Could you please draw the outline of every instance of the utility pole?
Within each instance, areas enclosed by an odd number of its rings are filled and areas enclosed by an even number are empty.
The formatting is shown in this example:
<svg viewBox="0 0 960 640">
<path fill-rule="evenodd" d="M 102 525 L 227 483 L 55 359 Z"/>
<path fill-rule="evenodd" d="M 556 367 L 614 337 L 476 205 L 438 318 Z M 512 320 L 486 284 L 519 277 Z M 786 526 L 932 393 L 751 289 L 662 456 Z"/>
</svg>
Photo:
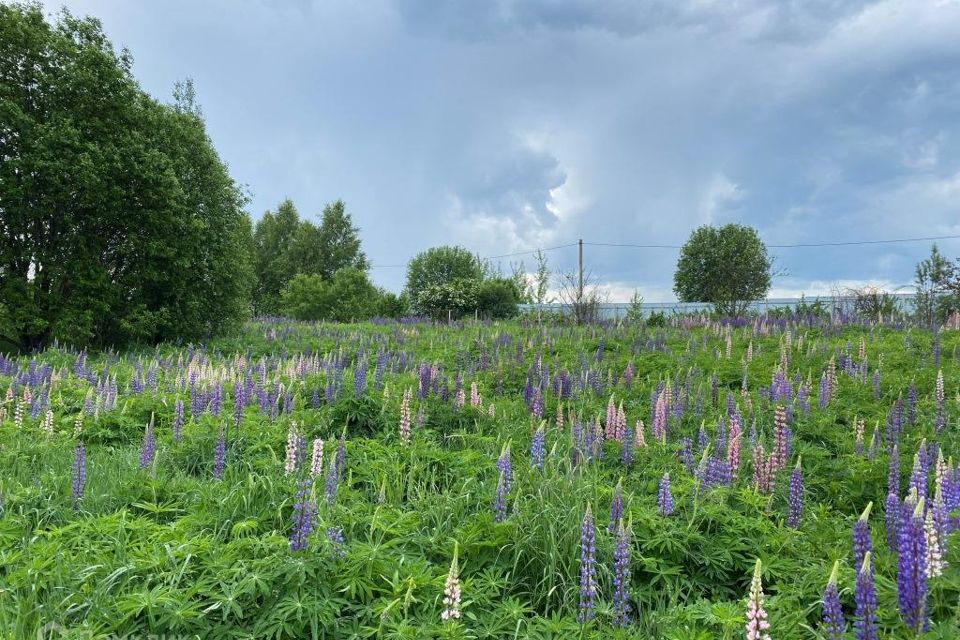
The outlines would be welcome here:
<svg viewBox="0 0 960 640">
<path fill-rule="evenodd" d="M 579 267 L 578 271 L 579 275 L 578 284 L 578 301 L 582 301 L 583 293 L 583 240 L 579 238 L 578 242 L 579 258 Z"/>
</svg>

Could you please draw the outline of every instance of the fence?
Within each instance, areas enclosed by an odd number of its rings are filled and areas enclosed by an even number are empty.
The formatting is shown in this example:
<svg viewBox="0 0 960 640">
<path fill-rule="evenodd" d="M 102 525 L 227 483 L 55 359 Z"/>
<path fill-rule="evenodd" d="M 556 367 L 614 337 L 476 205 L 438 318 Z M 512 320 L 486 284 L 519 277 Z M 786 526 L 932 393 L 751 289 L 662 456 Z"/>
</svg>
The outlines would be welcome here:
<svg viewBox="0 0 960 640">
<path fill-rule="evenodd" d="M 748 312 L 761 314 L 776 308 L 796 309 L 801 303 L 812 304 L 819 301 L 828 311 L 851 308 L 856 298 L 852 296 L 819 296 L 799 298 L 770 298 L 749 302 Z M 702 302 L 642 302 L 641 312 L 646 318 L 654 313 L 662 313 L 666 315 L 708 312 L 713 310 L 713 304 Z M 631 306 L 629 302 L 599 303 L 600 317 L 605 320 L 619 319 L 626 316 Z M 569 306 L 560 303 L 542 304 L 520 304 L 521 311 L 535 311 L 539 309 L 549 312 L 564 312 Z M 890 297 L 896 300 L 901 310 L 910 310 L 915 294 L 891 293 Z"/>
</svg>

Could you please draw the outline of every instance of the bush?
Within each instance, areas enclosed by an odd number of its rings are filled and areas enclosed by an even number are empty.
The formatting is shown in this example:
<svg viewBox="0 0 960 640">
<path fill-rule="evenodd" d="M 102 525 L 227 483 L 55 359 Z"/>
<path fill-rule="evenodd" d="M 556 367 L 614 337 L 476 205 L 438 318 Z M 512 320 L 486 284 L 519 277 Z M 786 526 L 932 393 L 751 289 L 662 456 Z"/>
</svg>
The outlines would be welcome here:
<svg viewBox="0 0 960 640">
<path fill-rule="evenodd" d="M 381 297 L 364 272 L 352 267 L 338 270 L 331 281 L 325 282 L 320 275 L 297 274 L 281 292 L 281 306 L 285 313 L 299 320 L 326 320 L 338 322 L 347 322 L 366 319 L 375 314 Z"/>
<path fill-rule="evenodd" d="M 456 278 L 444 283 L 429 285 L 420 292 L 417 304 L 417 310 L 436 319 L 443 319 L 447 318 L 456 319 L 469 312 L 476 310 L 480 285 L 478 280 L 462 278 Z"/>
<path fill-rule="evenodd" d="M 477 309 L 480 315 L 488 319 L 504 319 L 513 317 L 518 314 L 518 305 L 522 298 L 522 292 L 518 290 L 516 283 L 512 279 L 502 278 L 492 278 L 482 282 L 478 288 L 477 301 Z"/>
</svg>

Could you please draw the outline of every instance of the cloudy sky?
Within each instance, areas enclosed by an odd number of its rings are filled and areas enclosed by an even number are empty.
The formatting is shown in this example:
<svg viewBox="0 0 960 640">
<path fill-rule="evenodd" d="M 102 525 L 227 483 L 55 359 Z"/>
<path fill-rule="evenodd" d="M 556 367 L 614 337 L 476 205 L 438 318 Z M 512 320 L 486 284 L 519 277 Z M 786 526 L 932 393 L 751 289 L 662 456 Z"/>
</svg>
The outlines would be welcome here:
<svg viewBox="0 0 960 640">
<path fill-rule="evenodd" d="M 457 0 L 259 0 L 70 0 L 46 5 L 98 17 L 114 43 L 132 50 L 135 74 L 147 92 L 167 101 L 176 80 L 192 76 L 214 142 L 235 178 L 249 188 L 253 218 L 290 196 L 304 215 L 316 216 L 327 201 L 343 198 L 358 225 L 378 283 L 400 289 L 407 259 L 429 246 L 457 243 L 487 257 L 576 242 L 680 245 L 696 225 L 737 222 L 754 225 L 769 245 L 960 235 L 960 0 Z M 929 251 L 929 243 L 771 249 L 785 275 L 775 278 L 773 294 L 824 293 L 837 286 L 871 282 L 891 287 L 911 283 L 914 264 Z M 637 288 L 648 301 L 670 301 L 676 250 L 586 246 L 586 266 L 621 299 Z M 575 247 L 549 252 L 552 268 L 565 271 L 576 264 Z M 947 256 L 960 257 L 960 239 L 940 242 Z"/>
</svg>

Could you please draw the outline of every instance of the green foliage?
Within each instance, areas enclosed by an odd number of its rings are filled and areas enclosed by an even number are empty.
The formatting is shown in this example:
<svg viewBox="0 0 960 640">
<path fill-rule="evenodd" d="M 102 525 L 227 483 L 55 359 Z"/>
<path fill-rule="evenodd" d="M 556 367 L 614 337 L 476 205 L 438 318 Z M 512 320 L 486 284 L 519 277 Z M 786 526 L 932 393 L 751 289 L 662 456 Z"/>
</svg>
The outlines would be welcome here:
<svg viewBox="0 0 960 640">
<path fill-rule="evenodd" d="M 479 296 L 481 285 L 480 280 L 465 278 L 456 278 L 440 283 L 428 285 L 420 290 L 417 299 L 417 310 L 436 319 L 457 318 L 478 309 Z"/>
<path fill-rule="evenodd" d="M 351 216 L 346 213 L 343 201 L 338 200 L 325 206 L 319 227 L 308 220 L 301 220 L 293 202 L 288 199 L 279 205 L 276 212 L 267 211 L 257 223 L 254 232 L 254 240 L 257 281 L 254 298 L 255 309 L 261 314 L 277 314 L 283 310 L 282 292 L 289 282 L 301 274 L 315 275 L 324 281 L 332 281 L 339 270 L 350 268 L 365 272 L 369 269 L 369 264 L 361 248 L 358 228 L 353 225 Z"/>
<path fill-rule="evenodd" d="M 407 272 L 406 292 L 415 311 L 421 313 L 430 313 L 436 310 L 435 302 L 446 295 L 455 294 L 453 290 L 434 289 L 423 297 L 426 290 L 431 287 L 438 287 L 457 279 L 479 281 L 484 278 L 484 267 L 474 254 L 461 247 L 442 246 L 429 249 L 415 256 L 408 265 Z M 469 295 L 461 285 L 459 293 Z M 473 310 L 473 305 L 464 308 Z"/>
<path fill-rule="evenodd" d="M 115 52 L 95 19 L 77 19 L 64 12 L 54 25 L 47 22 L 39 5 L 0 5 L 0 178 L 0 235 L 10 241 L 0 243 L 0 299 L 5 301 L 4 337 L 24 349 L 36 349 L 55 340 L 78 345 L 115 345 L 171 339 L 194 340 L 235 327 L 246 315 L 252 274 L 249 261 L 250 223 L 243 210 L 245 199 L 211 145 L 189 83 L 179 87 L 174 106 L 161 105 L 145 94 L 132 77 L 130 54 Z"/>
<path fill-rule="evenodd" d="M 384 318 L 391 318 L 396 319 L 410 315 L 410 309 L 409 300 L 405 293 L 399 295 L 384 289 L 378 289 L 378 295 L 376 304 L 375 315 Z"/>
<path fill-rule="evenodd" d="M 482 317 L 489 319 L 504 319 L 513 317 L 518 314 L 518 306 L 522 299 L 522 292 L 513 278 L 490 278 L 481 283 L 477 292 L 476 307 Z"/>
<path fill-rule="evenodd" d="M 747 303 L 765 296 L 770 287 L 772 265 L 765 246 L 753 228 L 735 224 L 728 224 L 721 227 L 702 226 L 694 230 L 681 252 L 674 278 L 674 290 L 681 302 L 709 302 L 714 304 L 717 313 L 723 315 L 738 315 L 745 311 Z"/>
<path fill-rule="evenodd" d="M 645 319 L 643 309 L 643 299 L 639 292 L 635 290 L 629 303 L 626 316 L 627 321 L 633 323 L 639 323 L 644 322 Z"/>
<path fill-rule="evenodd" d="M 930 256 L 917 264 L 915 274 L 915 286 L 914 313 L 918 320 L 926 325 L 941 323 L 953 312 L 960 310 L 960 265 L 953 263 L 941 254 L 936 244 L 932 244 Z"/>
<path fill-rule="evenodd" d="M 322 276 L 302 273 L 294 277 L 281 292 L 281 308 L 287 315 L 300 320 L 325 320 L 344 322 L 367 319 L 378 313 L 381 296 L 380 292 L 370 282 L 365 272 L 352 267 L 347 267 L 336 272 L 330 281 L 323 280 Z"/>
</svg>

